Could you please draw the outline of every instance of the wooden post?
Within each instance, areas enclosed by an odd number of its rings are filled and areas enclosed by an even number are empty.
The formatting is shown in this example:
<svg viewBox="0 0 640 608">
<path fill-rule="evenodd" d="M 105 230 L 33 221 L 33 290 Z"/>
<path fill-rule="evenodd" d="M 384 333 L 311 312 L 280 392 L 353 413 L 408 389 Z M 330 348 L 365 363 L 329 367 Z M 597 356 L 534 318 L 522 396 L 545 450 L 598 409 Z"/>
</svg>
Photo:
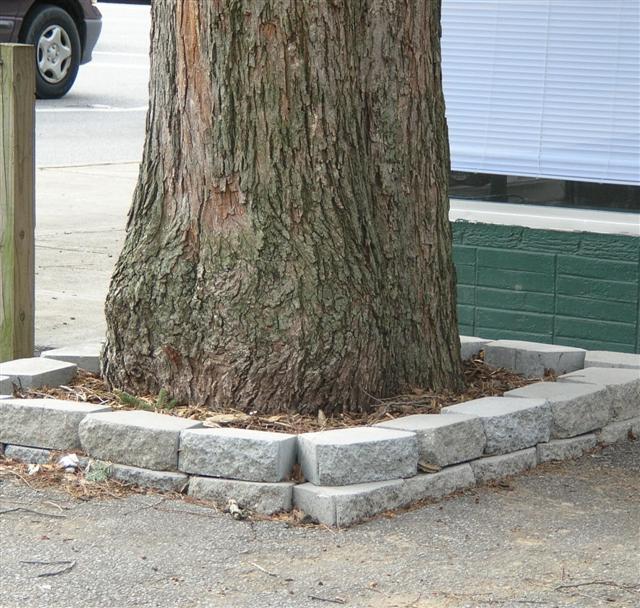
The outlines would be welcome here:
<svg viewBox="0 0 640 608">
<path fill-rule="evenodd" d="M 34 346 L 34 237 L 35 215 L 35 168 L 34 145 L 35 123 L 35 73 L 34 50 L 32 46 L 0 44 L 0 271 L 0 362 L 17 358 L 33 356 Z"/>
</svg>

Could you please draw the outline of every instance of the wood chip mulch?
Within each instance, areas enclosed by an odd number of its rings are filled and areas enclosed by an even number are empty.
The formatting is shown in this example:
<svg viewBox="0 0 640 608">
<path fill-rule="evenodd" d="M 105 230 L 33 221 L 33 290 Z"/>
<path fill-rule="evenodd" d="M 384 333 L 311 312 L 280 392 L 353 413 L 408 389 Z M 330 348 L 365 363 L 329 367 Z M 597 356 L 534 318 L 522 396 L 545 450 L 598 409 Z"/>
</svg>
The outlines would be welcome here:
<svg viewBox="0 0 640 608">
<path fill-rule="evenodd" d="M 360 414 L 352 413 L 327 417 L 321 411 L 317 417 L 290 412 L 272 415 L 247 414 L 231 408 L 214 411 L 202 407 L 187 405 L 174 405 L 156 396 L 131 397 L 125 394 L 110 391 L 104 381 L 96 375 L 81 371 L 68 386 L 17 391 L 15 396 L 22 398 L 43 398 L 62 399 L 104 405 L 120 410 L 141 409 L 202 421 L 206 427 L 231 427 L 258 430 L 300 433 L 373 424 L 383 421 L 414 414 L 438 414 L 442 407 L 488 396 L 499 396 L 507 391 L 539 381 L 543 378 L 527 378 L 509 371 L 490 367 L 479 358 L 464 362 L 465 389 L 461 392 L 447 391 L 436 393 L 427 390 L 415 389 L 412 393 L 385 399 L 372 399 L 369 412 Z M 543 380 L 554 380 L 553 376 L 548 375 Z"/>
<path fill-rule="evenodd" d="M 153 494 L 157 493 L 156 491 L 135 487 L 113 479 L 109 479 L 98 481 L 91 481 L 86 478 L 82 469 L 78 468 L 76 472 L 68 472 L 56 463 L 64 453 L 53 452 L 48 463 L 37 465 L 32 465 L 8 459 L 0 455 L 0 479 L 18 479 L 31 489 L 36 491 L 43 488 L 54 487 L 79 500 L 88 500 L 96 498 L 122 498 L 132 493 Z"/>
</svg>

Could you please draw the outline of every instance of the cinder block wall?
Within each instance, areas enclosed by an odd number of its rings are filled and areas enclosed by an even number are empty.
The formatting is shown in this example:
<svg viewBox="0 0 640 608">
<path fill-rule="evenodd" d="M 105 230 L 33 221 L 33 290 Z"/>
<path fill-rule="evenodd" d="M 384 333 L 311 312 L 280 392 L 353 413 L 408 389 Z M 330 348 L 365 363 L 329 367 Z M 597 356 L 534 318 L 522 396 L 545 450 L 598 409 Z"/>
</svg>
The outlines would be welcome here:
<svg viewBox="0 0 640 608">
<path fill-rule="evenodd" d="M 458 309 L 461 334 L 490 338 L 521 339 L 575 346 L 589 349 L 640 352 L 640 237 L 540 230 L 513 226 L 493 225 L 458 221 L 453 223 L 454 253 L 458 284 Z"/>
</svg>

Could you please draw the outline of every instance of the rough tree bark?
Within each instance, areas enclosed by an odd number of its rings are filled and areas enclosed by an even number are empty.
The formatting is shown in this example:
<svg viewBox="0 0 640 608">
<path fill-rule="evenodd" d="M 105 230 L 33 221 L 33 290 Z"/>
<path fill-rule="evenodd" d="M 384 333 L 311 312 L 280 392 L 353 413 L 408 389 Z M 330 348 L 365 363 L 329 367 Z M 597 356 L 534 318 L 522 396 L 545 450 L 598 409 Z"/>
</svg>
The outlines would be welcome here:
<svg viewBox="0 0 640 608">
<path fill-rule="evenodd" d="M 448 149 L 440 66 L 440 0 L 219 0 L 197 1 L 155 0 L 153 7 L 151 86 L 144 157 L 129 219 L 126 242 L 113 277 L 106 308 L 108 331 L 102 369 L 111 385 L 144 394 L 165 388 L 176 398 L 215 407 L 224 405 L 263 412 L 294 408 L 300 412 L 358 410 L 376 398 L 399 394 L 417 386 L 439 389 L 458 385 L 461 379 L 448 213 Z"/>
</svg>

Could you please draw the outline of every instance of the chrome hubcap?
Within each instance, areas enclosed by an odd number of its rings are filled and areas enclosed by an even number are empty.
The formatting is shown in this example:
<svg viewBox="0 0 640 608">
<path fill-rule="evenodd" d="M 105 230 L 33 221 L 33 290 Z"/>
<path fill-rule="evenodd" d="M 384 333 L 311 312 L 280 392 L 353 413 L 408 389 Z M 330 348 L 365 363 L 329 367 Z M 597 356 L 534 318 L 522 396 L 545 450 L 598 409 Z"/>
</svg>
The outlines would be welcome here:
<svg viewBox="0 0 640 608">
<path fill-rule="evenodd" d="M 72 61 L 72 52 L 70 39 L 66 31 L 58 25 L 50 25 L 42 34 L 37 45 L 37 62 L 40 73 L 44 80 L 52 84 L 60 83 L 66 76 L 70 69 Z"/>
</svg>

